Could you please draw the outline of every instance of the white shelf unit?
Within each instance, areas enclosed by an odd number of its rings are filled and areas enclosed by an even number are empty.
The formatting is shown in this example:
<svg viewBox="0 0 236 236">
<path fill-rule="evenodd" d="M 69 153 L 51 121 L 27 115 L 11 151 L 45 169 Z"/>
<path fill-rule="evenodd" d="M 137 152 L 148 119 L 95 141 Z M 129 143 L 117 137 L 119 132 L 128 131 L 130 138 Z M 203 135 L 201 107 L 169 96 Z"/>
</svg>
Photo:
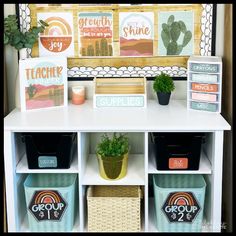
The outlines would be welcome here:
<svg viewBox="0 0 236 236">
<path fill-rule="evenodd" d="M 188 109 L 210 112 L 214 112 L 219 113 L 221 112 L 222 82 L 222 61 L 221 57 L 213 56 L 192 56 L 188 59 L 187 84 L 187 93 Z"/>
<path fill-rule="evenodd" d="M 70 103 L 67 107 L 26 112 L 21 112 L 17 109 L 13 110 L 8 116 L 4 118 L 4 160 L 6 180 L 6 194 L 8 229 L 9 232 L 28 232 L 26 213 L 26 207 L 24 203 L 24 196 L 23 181 L 29 173 L 78 173 L 78 200 L 79 204 L 78 215 L 72 232 L 86 232 L 87 217 L 86 190 L 89 185 L 140 185 L 144 191 L 142 218 L 142 230 L 145 232 L 158 231 L 155 227 L 151 211 L 153 209 L 152 196 L 149 196 L 150 176 L 154 174 L 172 173 L 185 174 L 183 173 L 199 174 L 203 174 L 207 184 L 207 193 L 205 201 L 205 215 L 206 225 L 210 225 L 208 231 L 213 232 L 221 232 L 221 207 L 223 144 L 223 134 L 225 130 L 230 130 L 230 126 L 220 114 L 216 113 L 205 113 L 187 109 L 186 100 L 171 100 L 169 106 L 162 106 L 153 100 L 148 100 L 147 109 L 139 108 L 108 108 L 94 109 L 92 101 L 86 101 L 83 105 L 77 106 Z M 202 132 L 206 133 L 206 139 L 201 156 L 199 170 L 195 171 L 159 171 L 155 169 L 154 159 L 148 155 L 148 136 L 150 132 Z M 36 170 L 28 169 L 26 159 L 25 149 L 21 139 L 21 132 L 77 132 L 77 153 L 74 157 L 70 169 Z M 94 148 L 100 136 L 103 132 L 123 132 L 127 133 L 131 141 L 131 150 L 128 168 L 127 176 L 121 180 L 115 181 L 109 181 L 101 179 L 99 175 L 96 157 Z"/>
</svg>

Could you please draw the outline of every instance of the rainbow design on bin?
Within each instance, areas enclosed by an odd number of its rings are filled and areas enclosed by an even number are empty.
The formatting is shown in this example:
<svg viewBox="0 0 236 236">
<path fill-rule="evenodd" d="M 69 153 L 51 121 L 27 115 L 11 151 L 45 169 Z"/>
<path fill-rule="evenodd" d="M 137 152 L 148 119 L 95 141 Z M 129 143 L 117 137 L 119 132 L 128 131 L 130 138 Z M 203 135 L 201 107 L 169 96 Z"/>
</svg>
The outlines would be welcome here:
<svg viewBox="0 0 236 236">
<path fill-rule="evenodd" d="M 164 213 L 169 221 L 170 222 L 176 222 L 180 223 L 183 222 L 187 222 L 192 223 L 196 217 L 201 208 L 192 192 L 170 192 L 163 204 L 162 209 Z"/>
<path fill-rule="evenodd" d="M 170 197 L 170 198 L 168 202 L 168 205 L 188 205 L 193 206 L 194 204 L 195 206 L 194 201 L 192 197 L 189 193 L 185 192 L 178 192 L 174 194 Z"/>
<path fill-rule="evenodd" d="M 29 205 L 28 208 L 31 213 L 35 218 L 38 221 L 50 220 L 55 221 L 60 221 L 67 206 L 67 202 L 63 199 L 59 192 L 55 190 L 42 190 L 40 191 L 35 191 L 33 196 L 32 197 Z"/>
<path fill-rule="evenodd" d="M 52 16 L 54 17 L 50 17 L 45 20 L 44 20 L 49 26 L 45 29 L 43 33 L 40 34 L 40 41 L 45 49 L 50 50 L 48 51 L 58 53 L 64 51 L 71 45 L 72 41 L 72 30 L 68 22 L 64 19 L 60 17 L 58 17 Z"/>
<path fill-rule="evenodd" d="M 50 203 L 59 203 L 61 200 L 59 196 L 55 192 L 51 191 L 42 191 L 38 193 L 35 197 L 34 203 L 36 204 L 45 203 L 45 204 Z"/>
</svg>

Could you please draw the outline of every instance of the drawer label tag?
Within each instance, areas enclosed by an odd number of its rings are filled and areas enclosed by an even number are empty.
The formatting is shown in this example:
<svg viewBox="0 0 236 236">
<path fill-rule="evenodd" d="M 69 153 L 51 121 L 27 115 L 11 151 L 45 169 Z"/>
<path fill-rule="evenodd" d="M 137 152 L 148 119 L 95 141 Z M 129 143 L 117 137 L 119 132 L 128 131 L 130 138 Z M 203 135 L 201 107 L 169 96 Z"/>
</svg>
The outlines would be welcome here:
<svg viewBox="0 0 236 236">
<path fill-rule="evenodd" d="M 214 64 L 200 63 L 191 63 L 190 66 L 190 70 L 197 72 L 202 72 L 217 73 L 219 72 L 219 66 L 218 64 Z"/>
<path fill-rule="evenodd" d="M 169 158 L 169 169 L 187 169 L 188 167 L 188 158 L 180 158 L 182 157 L 175 158 L 171 157 L 173 158 Z"/>
<path fill-rule="evenodd" d="M 41 168 L 50 168 L 57 167 L 57 157 L 55 156 L 39 156 L 38 159 L 38 167 Z"/>
</svg>

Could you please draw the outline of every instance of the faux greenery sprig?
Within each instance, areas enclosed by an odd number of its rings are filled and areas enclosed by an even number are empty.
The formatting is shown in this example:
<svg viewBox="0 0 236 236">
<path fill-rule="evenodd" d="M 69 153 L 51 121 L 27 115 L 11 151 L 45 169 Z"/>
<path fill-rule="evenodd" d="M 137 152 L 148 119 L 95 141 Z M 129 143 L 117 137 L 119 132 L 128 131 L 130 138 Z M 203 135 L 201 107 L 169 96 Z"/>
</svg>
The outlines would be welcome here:
<svg viewBox="0 0 236 236">
<path fill-rule="evenodd" d="M 106 133 L 104 134 L 103 134 L 101 138 L 101 142 L 97 145 L 96 149 L 96 153 L 100 155 L 102 156 L 100 157 L 119 157 L 125 154 L 129 151 L 129 140 L 126 134 L 121 134 L 121 132 L 118 136 L 116 133 L 113 133 L 113 136 L 110 138 Z"/>
<path fill-rule="evenodd" d="M 7 15 L 9 16 L 4 19 L 4 44 L 6 45 L 8 44 L 12 46 L 16 49 L 19 50 L 23 48 L 32 48 L 34 44 L 38 39 L 39 35 L 38 34 L 43 32 L 47 26 L 49 26 L 47 23 L 42 20 L 39 21 L 40 26 L 38 27 L 34 26 L 28 31 L 24 33 L 20 31 L 18 27 L 18 23 L 17 16 L 15 15 Z"/>
<path fill-rule="evenodd" d="M 173 82 L 172 78 L 168 75 L 162 72 L 160 75 L 156 76 L 153 84 L 153 88 L 155 92 L 161 92 L 168 93 L 174 90 L 175 88 L 174 82 Z"/>
</svg>

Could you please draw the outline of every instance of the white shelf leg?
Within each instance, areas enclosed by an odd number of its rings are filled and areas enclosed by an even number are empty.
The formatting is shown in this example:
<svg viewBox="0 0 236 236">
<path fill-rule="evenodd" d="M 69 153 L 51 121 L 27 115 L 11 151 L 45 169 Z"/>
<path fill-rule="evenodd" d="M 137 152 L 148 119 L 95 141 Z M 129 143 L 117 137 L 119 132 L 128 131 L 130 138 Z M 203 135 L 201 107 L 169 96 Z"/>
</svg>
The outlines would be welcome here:
<svg viewBox="0 0 236 236">
<path fill-rule="evenodd" d="M 215 232 L 221 232 L 221 215 L 222 195 L 222 175 L 223 155 L 223 131 L 215 131 L 214 134 L 213 141 L 214 139 L 212 166 L 213 170 L 212 177 L 212 206 L 212 231 Z"/>
<path fill-rule="evenodd" d="M 145 200 L 144 205 L 145 210 L 144 214 L 145 222 L 144 221 L 145 225 L 145 229 L 144 227 L 145 232 L 148 232 L 148 224 L 149 226 L 148 219 L 149 215 L 148 208 L 148 198 L 149 200 L 148 195 L 148 132 L 145 132 L 144 142 L 145 142 L 144 148 L 145 152 L 144 154 L 145 166 L 145 185 L 144 202 Z"/>
<path fill-rule="evenodd" d="M 16 184 L 15 161 L 15 150 L 14 135 L 13 133 L 9 131 L 5 131 L 4 134 L 4 154 L 5 160 L 4 158 L 5 171 L 6 179 L 5 177 L 6 185 L 6 191 L 7 195 L 6 200 L 7 214 L 7 218 L 8 232 L 16 232 L 17 230 L 17 225 L 18 221 L 16 212 L 15 211 L 17 208 Z"/>
</svg>

